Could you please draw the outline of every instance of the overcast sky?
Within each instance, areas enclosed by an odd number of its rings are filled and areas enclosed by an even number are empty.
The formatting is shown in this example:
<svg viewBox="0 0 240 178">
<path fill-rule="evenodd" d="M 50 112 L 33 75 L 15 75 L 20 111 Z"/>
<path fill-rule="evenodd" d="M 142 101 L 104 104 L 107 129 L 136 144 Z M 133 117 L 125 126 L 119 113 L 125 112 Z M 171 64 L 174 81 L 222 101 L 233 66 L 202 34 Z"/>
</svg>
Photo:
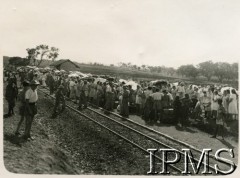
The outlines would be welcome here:
<svg viewBox="0 0 240 178">
<path fill-rule="evenodd" d="M 164 65 L 170 67 L 178 67 L 184 64 L 196 64 L 207 60 L 232 62 L 238 62 L 240 58 L 240 0 L 0 0 L 0 54 L 10 56 L 19 56 L 24 57 L 27 55 L 26 48 L 30 48 L 40 44 L 45 44 L 59 48 L 60 52 L 59 59 L 66 58 L 81 62 L 97 62 L 107 64 L 116 64 L 120 62 L 129 62 L 139 65 L 145 64 L 150 65 Z"/>
</svg>

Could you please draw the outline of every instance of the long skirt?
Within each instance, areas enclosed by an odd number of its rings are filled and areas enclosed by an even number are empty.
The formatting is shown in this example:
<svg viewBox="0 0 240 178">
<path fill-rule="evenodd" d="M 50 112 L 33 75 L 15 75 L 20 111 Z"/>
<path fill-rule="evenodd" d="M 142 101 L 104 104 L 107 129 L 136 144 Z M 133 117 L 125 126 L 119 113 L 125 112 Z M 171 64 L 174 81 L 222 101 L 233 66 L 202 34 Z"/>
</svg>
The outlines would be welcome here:
<svg viewBox="0 0 240 178">
<path fill-rule="evenodd" d="M 114 100 L 114 94 L 112 93 L 106 93 L 106 100 L 105 109 L 109 111 L 112 111 L 113 110 Z"/>
<path fill-rule="evenodd" d="M 155 115 L 154 114 L 153 103 L 153 99 L 151 98 L 147 98 L 146 101 L 144 109 L 144 116 L 143 116 L 145 121 L 148 122 L 154 119 Z"/>
<path fill-rule="evenodd" d="M 233 101 L 229 103 L 228 110 L 229 114 L 238 114 L 238 110 L 237 103 L 236 101 Z"/>
<path fill-rule="evenodd" d="M 123 99 L 121 105 L 121 115 L 125 117 L 128 117 L 129 115 L 129 111 L 128 100 Z"/>
</svg>

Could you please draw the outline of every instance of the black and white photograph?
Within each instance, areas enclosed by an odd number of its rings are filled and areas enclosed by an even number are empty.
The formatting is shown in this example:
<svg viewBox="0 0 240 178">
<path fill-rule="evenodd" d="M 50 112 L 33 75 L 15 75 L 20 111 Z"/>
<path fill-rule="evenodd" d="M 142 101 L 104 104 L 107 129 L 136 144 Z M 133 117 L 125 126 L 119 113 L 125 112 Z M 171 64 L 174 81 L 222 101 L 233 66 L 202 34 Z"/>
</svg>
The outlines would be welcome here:
<svg viewBox="0 0 240 178">
<path fill-rule="evenodd" d="M 93 0 L 0 0 L 0 21 L 1 87 L 2 118 L 1 135 L 1 160 L 0 175 L 15 177 L 27 175 L 77 175 L 82 176 L 91 175 L 158 176 L 235 176 L 240 173 L 238 169 L 239 137 L 239 83 L 240 1 L 235 0 Z"/>
</svg>

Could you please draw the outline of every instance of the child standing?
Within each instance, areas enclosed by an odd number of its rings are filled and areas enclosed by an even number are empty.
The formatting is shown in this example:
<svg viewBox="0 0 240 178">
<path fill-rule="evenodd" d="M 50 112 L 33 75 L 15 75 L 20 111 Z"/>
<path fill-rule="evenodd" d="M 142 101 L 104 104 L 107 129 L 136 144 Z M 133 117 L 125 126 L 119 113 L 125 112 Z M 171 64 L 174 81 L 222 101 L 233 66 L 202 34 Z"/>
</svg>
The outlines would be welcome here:
<svg viewBox="0 0 240 178">
<path fill-rule="evenodd" d="M 223 123 L 225 115 L 225 109 L 222 104 L 222 99 L 218 99 L 218 106 L 219 106 L 217 111 L 216 126 L 215 134 L 211 137 L 214 138 L 216 138 L 218 133 L 219 129 L 221 130 L 222 139 L 224 140 L 223 129 L 224 131 Z"/>
</svg>

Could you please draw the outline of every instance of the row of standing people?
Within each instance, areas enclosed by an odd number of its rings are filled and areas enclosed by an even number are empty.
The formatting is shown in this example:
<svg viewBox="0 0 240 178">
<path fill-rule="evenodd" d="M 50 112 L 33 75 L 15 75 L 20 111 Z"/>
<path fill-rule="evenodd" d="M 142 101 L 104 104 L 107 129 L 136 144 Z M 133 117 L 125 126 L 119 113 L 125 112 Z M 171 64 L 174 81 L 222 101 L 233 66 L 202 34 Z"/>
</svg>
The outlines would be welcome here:
<svg viewBox="0 0 240 178">
<path fill-rule="evenodd" d="M 64 94 L 70 98 L 78 101 L 85 106 L 88 101 L 98 106 L 102 106 L 109 110 L 113 110 L 115 101 L 118 100 L 119 102 L 119 109 L 121 114 L 128 117 L 129 111 L 125 113 L 121 110 L 123 103 L 127 103 L 128 107 L 122 107 L 125 108 L 132 107 L 132 106 L 136 107 L 136 114 L 141 115 L 146 118 L 150 117 L 145 113 L 152 113 L 148 111 L 149 110 L 153 110 L 155 120 L 158 116 L 160 111 L 164 108 L 168 108 L 173 107 L 173 102 L 178 95 L 180 99 L 186 98 L 190 98 L 191 102 L 189 109 L 195 108 L 197 103 L 200 105 L 202 110 L 204 110 L 204 102 L 209 101 L 209 106 L 208 110 L 215 114 L 217 109 L 217 102 L 216 98 L 221 97 L 217 94 L 214 93 L 218 91 L 208 91 L 207 98 L 203 97 L 205 92 L 199 92 L 197 88 L 189 88 L 185 89 L 185 87 L 182 83 L 178 86 L 168 87 L 163 86 L 160 90 L 161 94 L 159 94 L 159 90 L 155 93 L 155 87 L 144 89 L 138 86 L 136 92 L 129 86 L 124 86 L 124 83 L 122 83 L 118 86 L 114 86 L 112 82 L 106 83 L 94 83 L 94 79 L 89 81 L 85 80 L 70 78 L 59 77 L 55 81 L 56 87 L 61 84 L 64 86 Z M 223 99 L 223 105 L 227 113 L 231 116 L 236 117 L 238 112 L 236 108 L 237 102 L 237 96 L 231 95 L 227 95 L 229 99 L 225 99 L 225 93 Z M 46 83 L 50 83 L 50 92 L 54 85 L 54 78 Z M 147 103 L 147 99 L 154 91 L 153 95 L 148 102 Z M 127 92 L 123 93 L 125 87 Z M 151 98 L 154 100 L 151 103 Z M 163 103 L 161 104 L 155 104 L 157 103 Z M 143 111 L 147 110 L 146 112 Z"/>
</svg>

